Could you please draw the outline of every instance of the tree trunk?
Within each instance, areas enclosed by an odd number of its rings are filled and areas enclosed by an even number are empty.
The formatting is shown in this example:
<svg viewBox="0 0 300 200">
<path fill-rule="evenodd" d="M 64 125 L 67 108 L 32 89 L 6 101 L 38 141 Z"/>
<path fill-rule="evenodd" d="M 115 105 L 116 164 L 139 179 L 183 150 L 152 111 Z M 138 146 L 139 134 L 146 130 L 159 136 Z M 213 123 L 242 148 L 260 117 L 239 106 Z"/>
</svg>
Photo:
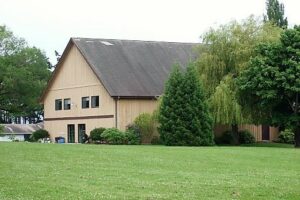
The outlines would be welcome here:
<svg viewBox="0 0 300 200">
<path fill-rule="evenodd" d="M 296 148 L 300 148 L 300 125 L 298 122 L 295 132 L 295 137 L 294 135 L 295 141 L 295 146 Z"/>
<path fill-rule="evenodd" d="M 236 146 L 237 145 L 239 144 L 239 140 L 238 125 L 237 124 L 233 124 L 231 125 L 233 137 L 233 142 Z"/>
<path fill-rule="evenodd" d="M 294 111 L 296 118 L 298 121 L 296 123 L 296 127 L 295 134 L 294 139 L 295 137 L 295 146 L 296 148 L 300 148 L 300 123 L 298 118 L 299 114 L 299 93 L 296 94 L 296 99 L 295 104 Z"/>
</svg>

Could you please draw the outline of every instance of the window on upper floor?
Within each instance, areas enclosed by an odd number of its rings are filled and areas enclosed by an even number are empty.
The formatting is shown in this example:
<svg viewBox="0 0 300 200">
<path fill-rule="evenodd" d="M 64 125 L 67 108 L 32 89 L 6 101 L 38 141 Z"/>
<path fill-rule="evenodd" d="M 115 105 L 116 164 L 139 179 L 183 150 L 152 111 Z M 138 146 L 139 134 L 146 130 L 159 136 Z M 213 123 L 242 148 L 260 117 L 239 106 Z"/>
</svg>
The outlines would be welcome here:
<svg viewBox="0 0 300 200">
<path fill-rule="evenodd" d="M 82 97 L 82 108 L 89 108 L 89 97 Z"/>
<path fill-rule="evenodd" d="M 94 108 L 98 108 L 99 106 L 99 96 L 92 96 L 91 99 L 91 107 Z"/>
<path fill-rule="evenodd" d="M 69 98 L 65 99 L 64 100 L 64 110 L 70 110 L 71 108 L 71 99 Z"/>
<path fill-rule="evenodd" d="M 55 102 L 55 110 L 62 110 L 62 99 L 56 99 Z"/>
</svg>

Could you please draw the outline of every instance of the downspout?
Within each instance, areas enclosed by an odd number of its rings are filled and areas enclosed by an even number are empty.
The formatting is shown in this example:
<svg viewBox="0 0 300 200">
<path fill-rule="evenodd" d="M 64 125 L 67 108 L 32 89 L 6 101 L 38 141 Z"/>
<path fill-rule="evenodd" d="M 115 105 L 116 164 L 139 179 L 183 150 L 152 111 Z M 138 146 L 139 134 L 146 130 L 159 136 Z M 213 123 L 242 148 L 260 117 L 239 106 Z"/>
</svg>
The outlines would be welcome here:
<svg viewBox="0 0 300 200">
<path fill-rule="evenodd" d="M 115 128 L 118 128 L 118 102 L 120 98 L 119 95 L 115 100 Z"/>
</svg>

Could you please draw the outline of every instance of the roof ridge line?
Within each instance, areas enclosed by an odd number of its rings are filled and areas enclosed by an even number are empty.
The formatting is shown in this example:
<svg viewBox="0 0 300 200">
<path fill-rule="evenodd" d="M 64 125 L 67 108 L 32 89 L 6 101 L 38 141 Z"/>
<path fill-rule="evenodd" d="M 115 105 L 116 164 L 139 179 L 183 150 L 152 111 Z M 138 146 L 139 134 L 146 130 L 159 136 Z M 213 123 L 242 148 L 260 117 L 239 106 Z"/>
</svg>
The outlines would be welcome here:
<svg viewBox="0 0 300 200">
<path fill-rule="evenodd" d="M 141 42 L 158 43 L 170 43 L 187 44 L 192 44 L 196 45 L 197 44 L 202 44 L 199 42 L 185 42 L 169 41 L 165 41 L 157 40 L 159 41 L 151 40 L 146 40 L 130 39 L 123 39 L 109 38 L 111 39 L 107 38 L 96 38 L 80 37 L 71 37 L 71 39 L 76 40 L 80 39 L 85 40 L 97 40 L 102 41 L 100 40 L 108 41 L 106 40 L 119 41 L 124 41 Z"/>
</svg>

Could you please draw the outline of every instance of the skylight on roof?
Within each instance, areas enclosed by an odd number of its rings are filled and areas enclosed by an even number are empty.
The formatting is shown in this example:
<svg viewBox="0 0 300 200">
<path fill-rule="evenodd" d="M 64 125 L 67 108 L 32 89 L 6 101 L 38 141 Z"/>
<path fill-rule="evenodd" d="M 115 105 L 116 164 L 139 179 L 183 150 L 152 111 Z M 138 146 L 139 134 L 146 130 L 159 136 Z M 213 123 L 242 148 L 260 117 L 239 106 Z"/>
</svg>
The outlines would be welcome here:
<svg viewBox="0 0 300 200">
<path fill-rule="evenodd" d="M 108 46 L 115 45 L 111 43 L 106 41 L 99 41 L 103 44 Z"/>
</svg>

